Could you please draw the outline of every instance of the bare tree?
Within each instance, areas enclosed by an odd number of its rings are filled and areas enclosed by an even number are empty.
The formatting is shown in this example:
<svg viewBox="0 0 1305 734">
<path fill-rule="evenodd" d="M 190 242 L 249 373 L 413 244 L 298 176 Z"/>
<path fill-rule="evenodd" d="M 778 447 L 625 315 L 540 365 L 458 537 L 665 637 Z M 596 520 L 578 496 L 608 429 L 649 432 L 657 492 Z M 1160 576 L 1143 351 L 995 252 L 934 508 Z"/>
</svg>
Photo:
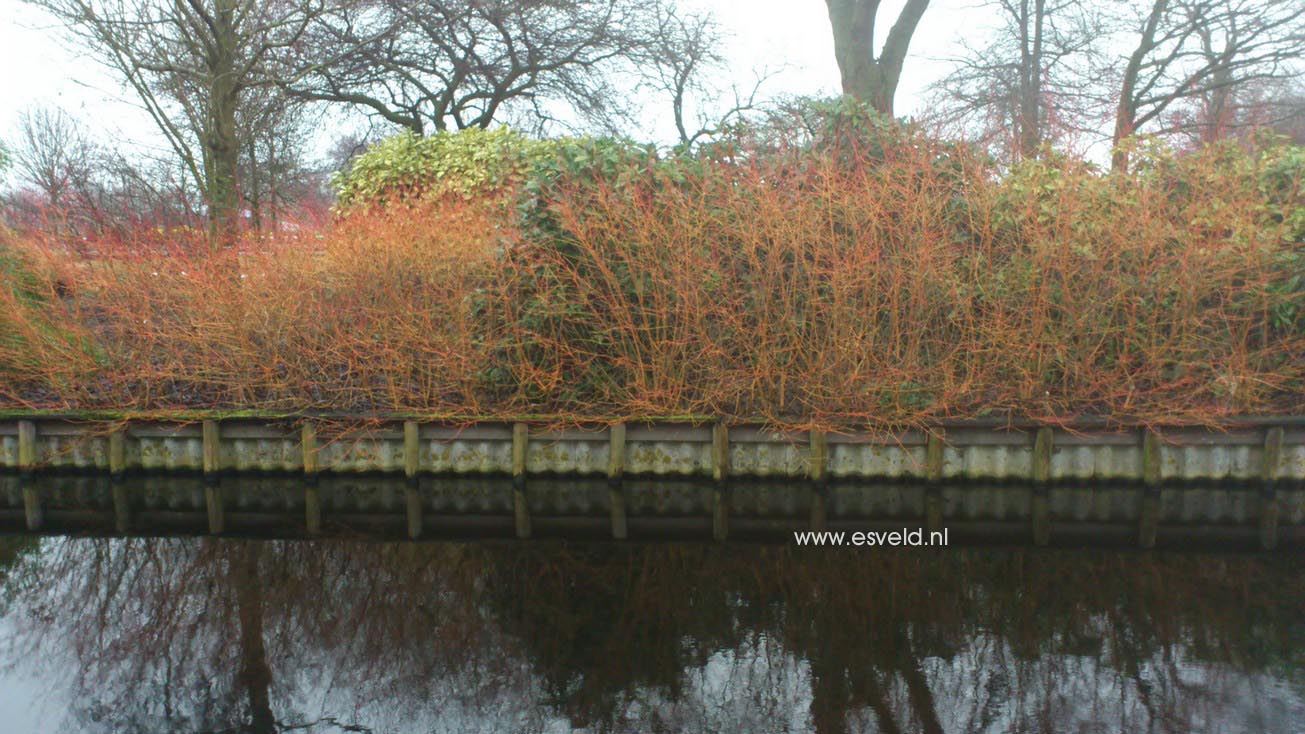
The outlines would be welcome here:
<svg viewBox="0 0 1305 734">
<path fill-rule="evenodd" d="M 53 13 L 132 89 L 201 191 L 208 210 L 208 223 L 216 242 L 224 239 L 238 227 L 241 207 L 240 157 L 247 144 L 241 138 L 240 119 L 251 90 L 277 87 L 284 71 L 278 58 L 299 44 L 310 21 L 323 12 L 329 0 L 26 0 Z"/>
<path fill-rule="evenodd" d="M 1152 0 L 1133 21 L 1137 29 L 1135 46 L 1112 76 L 1116 81 L 1112 168 L 1126 170 L 1129 156 L 1118 144 L 1147 125 L 1165 133 L 1172 129 L 1164 125 L 1165 115 L 1183 100 L 1223 98 L 1232 86 L 1252 81 L 1279 78 L 1297 73 L 1292 68 L 1305 41 L 1305 6 L 1293 0 Z"/>
<path fill-rule="evenodd" d="M 99 155 L 97 148 L 83 133 L 78 122 L 61 109 L 35 108 L 20 114 L 18 137 L 19 143 L 14 156 L 16 169 L 23 181 L 37 188 L 43 195 L 48 206 L 61 212 L 74 204 L 73 198 L 88 198 Z"/>
<path fill-rule="evenodd" d="M 966 53 L 955 61 L 956 69 L 934 86 L 939 103 L 933 116 L 946 122 L 958 123 L 966 134 L 977 136 L 996 154 L 1007 160 L 1036 156 L 1041 146 L 1074 129 L 1085 115 L 1087 105 L 1081 91 L 1081 59 L 1090 55 L 1100 33 L 1098 16 L 1078 0 L 991 0 L 988 5 L 1000 19 L 986 46 L 966 45 Z"/>
<path fill-rule="evenodd" d="M 318 198 L 322 174 L 307 164 L 310 132 L 316 118 L 302 101 L 287 98 L 279 88 L 261 87 L 250 91 L 237 119 L 239 138 L 243 144 L 240 159 L 240 195 L 249 216 L 249 224 L 256 230 L 279 228 L 286 216 L 296 209 Z"/>
<path fill-rule="evenodd" d="M 653 93 L 659 100 L 668 102 L 679 146 L 689 147 L 701 140 L 718 134 L 731 123 L 739 121 L 749 112 L 757 109 L 760 103 L 761 89 L 772 74 L 767 71 L 756 72 L 754 82 L 746 89 L 732 84 L 728 90 L 713 81 L 726 71 L 726 60 L 721 51 L 724 44 L 724 33 L 713 17 L 705 13 L 685 12 L 668 3 L 656 3 L 650 6 L 653 22 L 650 36 L 637 63 L 641 79 L 638 86 Z"/>
<path fill-rule="evenodd" d="M 885 115 L 893 115 L 893 103 L 911 38 L 930 0 L 907 0 L 897 19 L 889 31 L 882 48 L 876 51 L 876 19 L 882 0 L 826 0 L 833 33 L 836 57 L 840 70 L 843 93 L 870 104 Z"/>
<path fill-rule="evenodd" d="M 563 104 L 581 116 L 602 116 L 614 97 L 607 72 L 630 59 L 644 44 L 649 16 L 639 0 L 434 0 L 428 3 L 405 0 L 356 0 L 320 17 L 299 49 L 302 72 L 288 87 L 300 98 L 348 104 L 422 135 L 425 131 L 488 126 L 516 106 L 542 119 L 553 118 L 552 105 Z"/>
</svg>

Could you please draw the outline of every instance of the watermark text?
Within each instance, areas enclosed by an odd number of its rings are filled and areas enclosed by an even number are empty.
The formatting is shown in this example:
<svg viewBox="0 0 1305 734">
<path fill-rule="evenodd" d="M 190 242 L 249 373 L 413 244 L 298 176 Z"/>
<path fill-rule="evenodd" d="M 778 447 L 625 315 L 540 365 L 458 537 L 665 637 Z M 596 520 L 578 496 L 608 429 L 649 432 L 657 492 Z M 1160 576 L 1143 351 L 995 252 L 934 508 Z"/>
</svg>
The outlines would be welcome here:
<svg viewBox="0 0 1305 734">
<path fill-rule="evenodd" d="M 922 528 L 904 528 L 900 530 L 882 531 L 794 531 L 794 540 L 798 546 L 842 546 L 865 547 L 895 547 L 948 546 L 948 529 L 928 531 Z"/>
</svg>

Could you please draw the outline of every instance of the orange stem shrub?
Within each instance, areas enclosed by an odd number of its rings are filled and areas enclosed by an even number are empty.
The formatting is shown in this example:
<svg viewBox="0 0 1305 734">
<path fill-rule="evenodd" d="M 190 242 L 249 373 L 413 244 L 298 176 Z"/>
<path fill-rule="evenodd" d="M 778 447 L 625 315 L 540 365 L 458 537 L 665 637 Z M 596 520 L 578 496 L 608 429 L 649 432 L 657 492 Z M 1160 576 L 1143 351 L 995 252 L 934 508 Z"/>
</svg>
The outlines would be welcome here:
<svg viewBox="0 0 1305 734">
<path fill-rule="evenodd" d="M 1305 408 L 1305 296 L 1299 173 L 1268 153 L 1214 149 L 1181 159 L 1160 157 L 1131 176 L 1101 175 L 1073 160 L 1032 161 L 1002 172 L 966 149 L 902 130 L 869 144 L 851 135 L 824 145 L 790 141 L 725 146 L 694 157 L 659 158 L 635 153 L 601 167 L 570 166 L 514 198 L 438 196 L 353 212 L 318 230 L 286 233 L 219 252 L 104 242 L 74 253 L 53 242 L 29 244 L 55 262 L 62 293 L 20 298 L 12 276 L 0 296 L 0 405 L 127 409 L 244 408 L 494 417 L 545 415 L 561 421 L 709 415 L 787 425 L 919 425 L 935 419 L 992 415 L 1063 421 L 1090 414 L 1132 421 L 1209 422 L 1230 414 L 1299 412 Z"/>
</svg>

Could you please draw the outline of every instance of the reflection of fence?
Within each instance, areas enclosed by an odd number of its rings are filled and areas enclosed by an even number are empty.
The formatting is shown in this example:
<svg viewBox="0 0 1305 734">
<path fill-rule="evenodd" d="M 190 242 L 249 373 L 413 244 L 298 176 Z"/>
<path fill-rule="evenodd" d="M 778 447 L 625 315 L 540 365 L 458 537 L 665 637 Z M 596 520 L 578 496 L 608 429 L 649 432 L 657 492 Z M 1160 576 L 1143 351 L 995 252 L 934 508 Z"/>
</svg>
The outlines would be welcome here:
<svg viewBox="0 0 1305 734">
<path fill-rule="evenodd" d="M 321 529 L 321 507 L 314 480 L 389 473 L 408 478 L 404 502 L 410 536 L 420 535 L 425 514 L 507 514 L 518 537 L 532 535 L 532 519 L 554 516 L 610 515 L 612 536 L 626 537 L 630 518 L 708 517 L 712 536 L 724 540 L 733 524 L 801 522 L 815 528 L 838 522 L 919 520 L 930 528 L 961 522 L 1015 523 L 1041 545 L 1071 527 L 1129 525 L 1140 545 L 1151 546 L 1163 526 L 1242 528 L 1271 548 L 1305 527 L 1305 418 L 1245 419 L 1219 428 L 1122 428 L 1101 423 L 1067 427 L 956 422 L 927 431 L 877 432 L 789 432 L 761 427 L 669 422 L 561 429 L 506 423 L 476 423 L 463 428 L 401 420 L 328 433 L 337 423 L 246 418 L 177 423 L 151 421 L 105 424 L 55 417 L 0 421 L 0 469 L 9 470 L 10 507 L 23 506 L 28 528 L 41 527 L 48 500 L 38 487 L 69 471 L 121 476 L 188 475 L 202 479 L 209 529 L 225 530 L 225 510 L 248 478 L 221 489 L 217 479 L 224 475 L 300 476 L 312 480 L 302 502 L 285 507 L 302 513 L 307 530 Z M 459 486 L 493 494 L 491 477 L 511 478 L 500 508 L 493 502 L 473 513 L 457 508 Z M 138 499 L 124 489 L 111 492 L 124 515 Z M 593 487 L 576 479 L 606 478 L 608 488 L 594 495 Z"/>
</svg>

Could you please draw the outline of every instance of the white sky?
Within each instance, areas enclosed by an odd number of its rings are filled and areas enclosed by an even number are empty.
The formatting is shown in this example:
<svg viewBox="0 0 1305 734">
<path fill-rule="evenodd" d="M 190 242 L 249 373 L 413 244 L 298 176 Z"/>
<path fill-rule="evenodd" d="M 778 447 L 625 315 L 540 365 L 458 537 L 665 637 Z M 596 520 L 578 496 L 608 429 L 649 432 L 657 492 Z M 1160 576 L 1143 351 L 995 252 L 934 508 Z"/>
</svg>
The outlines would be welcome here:
<svg viewBox="0 0 1305 734">
<path fill-rule="evenodd" d="M 0 103 L 0 140 L 13 139 L 22 110 L 40 106 L 61 108 L 94 128 L 94 138 L 163 150 L 164 142 L 142 111 L 135 107 L 132 97 L 91 55 L 66 44 L 59 24 L 20 0 L 0 0 L 0 68 L 7 71 Z M 681 0 L 682 6 L 709 8 L 730 38 L 726 56 L 741 86 L 750 87 L 753 69 L 784 69 L 765 88 L 768 95 L 831 95 L 838 90 L 839 82 L 825 2 L 816 0 Z M 948 71 L 947 58 L 959 54 L 962 33 L 972 38 L 983 33 L 986 12 L 978 6 L 979 0 L 934 0 L 916 32 L 896 99 L 897 114 L 907 117 L 921 108 L 925 87 Z M 893 23 L 904 0 L 887 0 L 878 20 L 884 36 Z"/>
</svg>

